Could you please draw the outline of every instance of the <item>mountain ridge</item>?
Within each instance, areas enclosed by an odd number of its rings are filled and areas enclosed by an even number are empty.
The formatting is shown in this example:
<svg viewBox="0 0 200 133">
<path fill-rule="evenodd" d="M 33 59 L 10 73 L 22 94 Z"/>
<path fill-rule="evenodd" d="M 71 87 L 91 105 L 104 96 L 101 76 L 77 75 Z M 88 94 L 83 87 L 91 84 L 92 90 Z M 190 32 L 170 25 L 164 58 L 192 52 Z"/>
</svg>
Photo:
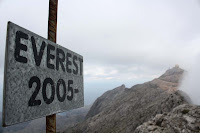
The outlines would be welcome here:
<svg viewBox="0 0 200 133">
<path fill-rule="evenodd" d="M 182 96 L 182 92 L 176 91 L 179 83 L 184 72 L 184 70 L 176 66 L 166 71 L 166 72 L 158 78 L 143 84 L 134 85 L 134 86 L 130 88 L 126 88 L 123 85 L 118 87 L 113 90 L 106 92 L 95 101 L 87 115 L 85 121 L 82 122 L 71 128 L 67 129 L 64 133 L 80 133 L 78 132 L 87 133 L 99 132 L 102 133 L 119 133 L 124 132 L 128 133 L 130 132 L 134 132 L 137 127 L 147 121 L 151 118 L 160 113 L 169 112 L 174 108 L 182 104 L 188 103 L 188 101 Z M 116 90 L 120 90 L 118 94 Z"/>
</svg>

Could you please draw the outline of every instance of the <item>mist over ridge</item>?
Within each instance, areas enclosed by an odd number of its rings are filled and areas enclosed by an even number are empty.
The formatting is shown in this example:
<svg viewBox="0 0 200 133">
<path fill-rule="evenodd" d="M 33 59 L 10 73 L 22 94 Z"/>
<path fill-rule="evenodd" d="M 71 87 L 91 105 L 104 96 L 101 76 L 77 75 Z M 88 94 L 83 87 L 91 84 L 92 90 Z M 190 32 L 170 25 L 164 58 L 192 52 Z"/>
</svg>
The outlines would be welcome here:
<svg viewBox="0 0 200 133">
<path fill-rule="evenodd" d="M 199 58 L 200 60 L 200 55 L 196 57 L 195 63 L 193 63 L 189 69 L 184 72 L 183 78 L 180 84 L 179 89 L 180 90 L 184 91 L 190 98 L 193 104 L 200 105 L 200 64 L 198 60 Z"/>
</svg>

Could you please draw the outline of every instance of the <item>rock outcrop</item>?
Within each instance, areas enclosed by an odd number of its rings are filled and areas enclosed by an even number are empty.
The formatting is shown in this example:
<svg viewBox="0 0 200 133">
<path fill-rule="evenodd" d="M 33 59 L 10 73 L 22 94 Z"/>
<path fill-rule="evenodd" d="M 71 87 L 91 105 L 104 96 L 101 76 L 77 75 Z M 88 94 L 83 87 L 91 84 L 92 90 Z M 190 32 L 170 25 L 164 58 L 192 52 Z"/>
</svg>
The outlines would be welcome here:
<svg viewBox="0 0 200 133">
<path fill-rule="evenodd" d="M 86 120 L 71 128 L 67 129 L 64 133 L 95 133 L 93 132 L 100 133 L 130 133 L 134 132 L 137 127 L 145 122 L 149 120 L 157 114 L 162 114 L 166 112 L 169 112 L 176 107 L 182 104 L 188 103 L 181 94 L 180 92 L 175 92 L 178 86 L 179 81 L 184 71 L 180 67 L 175 67 L 168 70 L 162 75 L 158 78 L 152 81 L 141 84 L 136 85 L 130 88 L 127 88 L 123 85 L 119 87 L 105 93 L 95 101 L 87 115 Z"/>
<path fill-rule="evenodd" d="M 151 120 L 147 122 L 146 122 L 140 126 L 135 130 L 135 133 L 199 133 L 200 131 L 200 106 L 198 106 L 185 104 L 177 107 L 171 112 L 170 113 L 158 114 Z"/>
</svg>

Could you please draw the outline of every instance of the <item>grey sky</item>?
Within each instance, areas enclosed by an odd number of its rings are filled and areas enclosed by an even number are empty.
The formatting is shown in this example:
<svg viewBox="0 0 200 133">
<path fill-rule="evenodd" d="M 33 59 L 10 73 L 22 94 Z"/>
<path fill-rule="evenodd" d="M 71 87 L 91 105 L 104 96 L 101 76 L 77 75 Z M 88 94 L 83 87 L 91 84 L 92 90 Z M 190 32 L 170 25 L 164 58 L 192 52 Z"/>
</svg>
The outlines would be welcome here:
<svg viewBox="0 0 200 133">
<path fill-rule="evenodd" d="M 108 89 L 124 84 L 129 87 L 135 84 L 150 80 L 157 77 L 167 69 L 177 64 L 186 69 L 190 68 L 196 57 L 200 52 L 200 2 L 196 0 L 123 0 L 59 0 L 58 21 L 57 43 L 84 56 L 84 61 L 85 96 L 89 103 L 91 95 L 99 95 Z M 1 46 L 0 57 L 0 80 L 3 81 L 3 68 L 7 21 L 11 21 L 19 25 L 44 37 L 47 37 L 48 5 L 48 0 L 0 0 L 0 7 L 1 16 L 0 23 L 0 42 Z M 2 89 L 2 81 L 0 85 Z"/>
</svg>

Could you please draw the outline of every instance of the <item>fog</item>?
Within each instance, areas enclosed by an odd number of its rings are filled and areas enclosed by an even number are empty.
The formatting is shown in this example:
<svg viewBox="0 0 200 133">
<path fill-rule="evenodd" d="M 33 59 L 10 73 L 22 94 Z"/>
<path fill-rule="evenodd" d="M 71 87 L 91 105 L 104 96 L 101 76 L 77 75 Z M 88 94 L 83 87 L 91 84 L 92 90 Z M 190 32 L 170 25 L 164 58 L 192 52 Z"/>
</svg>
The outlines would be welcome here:
<svg viewBox="0 0 200 133">
<path fill-rule="evenodd" d="M 184 73 L 183 79 L 179 88 L 181 90 L 185 92 L 190 98 L 193 104 L 200 105 L 200 64 L 199 59 L 200 61 L 200 54 L 198 57 L 197 55 L 195 62 L 191 64 L 188 65 L 191 65 L 189 69 Z"/>
</svg>

